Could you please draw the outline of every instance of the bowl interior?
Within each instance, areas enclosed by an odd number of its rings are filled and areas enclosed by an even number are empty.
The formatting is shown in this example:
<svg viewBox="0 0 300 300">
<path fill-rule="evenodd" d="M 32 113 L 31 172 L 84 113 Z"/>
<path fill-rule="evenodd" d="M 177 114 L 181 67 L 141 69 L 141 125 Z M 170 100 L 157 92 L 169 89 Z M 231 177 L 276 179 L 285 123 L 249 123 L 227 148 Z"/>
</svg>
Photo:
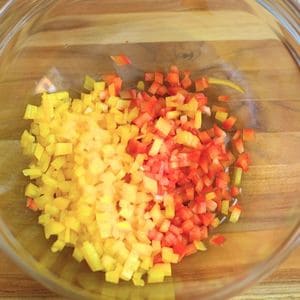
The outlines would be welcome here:
<svg viewBox="0 0 300 300">
<path fill-rule="evenodd" d="M 275 31 L 262 16 L 264 10 L 252 1 L 195 1 L 115 1 L 84 1 L 50 1 L 46 4 L 20 4 L 18 13 L 31 13 L 23 27 L 17 30 L 0 55 L 0 209 L 2 238 L 10 247 L 11 255 L 17 255 L 19 264 L 24 265 L 32 275 L 57 291 L 79 297 L 96 297 L 100 299 L 120 298 L 157 299 L 191 299 L 219 294 L 226 290 L 231 291 L 238 290 L 239 283 L 262 274 L 262 266 L 281 250 L 295 232 L 299 224 L 300 160 L 300 105 L 299 92 L 300 80 L 298 68 L 279 33 L 285 34 L 277 23 Z M 201 75 L 230 79 L 244 88 L 246 93 L 242 94 L 226 88 L 208 88 L 209 103 L 215 103 L 217 94 L 229 94 L 231 112 L 239 118 L 238 127 L 254 127 L 257 132 L 256 142 L 246 146 L 253 160 L 248 174 L 244 176 L 240 200 L 244 212 L 237 226 L 227 223 L 214 231 L 225 233 L 227 241 L 222 248 L 209 247 L 209 251 L 190 256 L 174 267 L 174 276 L 165 283 L 146 286 L 143 290 L 125 282 L 117 286 L 103 282 L 103 273 L 90 273 L 84 263 L 78 264 L 71 258 L 71 248 L 54 255 L 49 249 L 51 242 L 44 239 L 42 227 L 37 224 L 37 215 L 25 209 L 24 188 L 26 181 L 21 172 L 26 164 L 18 141 L 22 132 L 28 125 L 22 118 L 26 103 L 39 103 L 41 89 L 48 79 L 56 90 L 69 90 L 73 96 L 80 94 L 83 79 L 86 74 L 98 78 L 103 74 L 115 72 L 123 77 L 128 87 L 143 76 L 144 72 L 160 69 L 164 71 L 172 64 L 191 71 L 194 78 Z M 133 64 L 127 67 L 116 67 L 109 57 L 121 53 L 130 56 Z"/>
</svg>

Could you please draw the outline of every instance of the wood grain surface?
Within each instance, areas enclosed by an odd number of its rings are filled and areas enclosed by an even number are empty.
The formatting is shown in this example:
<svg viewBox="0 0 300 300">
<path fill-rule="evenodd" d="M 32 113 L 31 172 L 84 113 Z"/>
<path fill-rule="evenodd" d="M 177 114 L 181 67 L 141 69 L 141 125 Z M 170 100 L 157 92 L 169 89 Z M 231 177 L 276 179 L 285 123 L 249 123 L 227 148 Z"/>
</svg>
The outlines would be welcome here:
<svg viewBox="0 0 300 300">
<path fill-rule="evenodd" d="M 300 299 L 300 248 L 294 250 L 288 258 L 269 276 L 261 282 L 253 286 L 238 296 L 231 299 L 235 300 L 256 300 L 267 299 L 271 300 L 280 299 L 284 300 L 287 299 Z M 66 298 L 61 297 L 50 291 L 34 280 L 27 275 L 10 260 L 7 257 L 4 253 L 0 252 L 0 299 L 4 300 L 5 299 L 11 300 L 16 299 L 34 299 L 61 300 Z"/>
<path fill-rule="evenodd" d="M 233 274 L 237 273 L 236 268 L 240 267 L 241 271 L 249 265 L 256 264 L 275 251 L 288 236 L 299 220 L 300 166 L 300 125 L 299 70 L 277 35 L 253 13 L 251 3 L 256 1 L 220 0 L 205 1 L 201 0 L 142 0 L 122 1 L 101 0 L 101 5 L 95 7 L 95 1 L 85 0 L 82 6 L 79 1 L 58 0 L 56 6 L 27 26 L 19 36 L 20 40 L 14 44 L 19 50 L 16 62 L 13 57 L 14 51 L 9 51 L 5 66 L 0 64 L 0 70 L 7 70 L 0 86 L 1 107 L 0 114 L 0 187 L 3 192 L 0 196 L 0 212 L 11 226 L 11 231 L 29 248 L 38 261 L 43 255 L 31 244 L 35 238 L 26 239 L 31 227 L 22 231 L 24 224 L 31 225 L 29 219 L 36 224 L 35 219 L 16 201 L 23 197 L 24 178 L 20 175 L 23 158 L 20 154 L 18 141 L 20 134 L 28 124 L 21 120 L 25 106 L 36 85 L 43 76 L 47 76 L 60 89 L 72 89 L 77 92 L 85 73 L 95 77 L 114 70 L 109 55 L 128 53 L 133 61 L 130 71 L 117 70 L 122 77 L 133 73 L 132 81 L 140 77 L 145 70 L 164 69 L 175 62 L 180 68 L 190 69 L 195 76 L 203 75 L 227 78 L 237 82 L 247 91 L 243 96 L 227 91 L 231 96 L 230 107 L 243 122 L 237 125 L 257 128 L 257 141 L 247 149 L 252 153 L 253 165 L 243 184 L 243 195 L 242 202 L 245 212 L 238 226 L 224 226 L 224 231 L 228 236 L 228 243 L 223 249 L 224 258 L 234 249 L 238 249 L 245 261 L 233 266 L 235 257 L 220 260 L 220 266 L 216 265 L 215 273 L 224 276 L 226 268 Z M 296 249 L 291 255 L 271 276 L 233 299 L 237 300 L 266 299 L 300 299 L 300 249 Z M 0 251 L 0 299 L 63 299 L 45 288 L 25 274 Z M 189 265 L 179 264 L 178 271 L 183 271 L 183 279 L 193 279 L 197 285 L 213 260 L 198 263 L 196 258 L 186 258 L 200 266 L 195 274 L 189 273 Z M 20 11 L 15 11 L 17 18 L 25 1 L 20 0 Z M 4 169 L 18 171 L 14 173 L 4 173 Z M 31 36 L 24 42 L 20 41 L 27 34 Z M 2 101 L 2 94 L 11 101 Z M 184 299 L 184 284 L 180 297 Z M 218 22 L 210 22 L 212 15 Z M 0 9 L 5 1 L 0 0 Z M 216 97 L 211 93 L 210 99 Z M 216 250 L 213 255 L 219 256 Z M 209 13 L 204 11 L 209 8 Z"/>
</svg>

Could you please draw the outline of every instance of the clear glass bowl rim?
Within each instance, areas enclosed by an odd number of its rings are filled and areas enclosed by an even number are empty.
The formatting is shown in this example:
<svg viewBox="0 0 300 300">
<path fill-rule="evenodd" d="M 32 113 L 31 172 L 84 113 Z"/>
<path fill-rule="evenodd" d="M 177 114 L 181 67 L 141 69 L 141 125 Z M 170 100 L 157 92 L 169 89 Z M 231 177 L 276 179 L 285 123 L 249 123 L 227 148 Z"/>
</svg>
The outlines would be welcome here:
<svg viewBox="0 0 300 300">
<path fill-rule="evenodd" d="M 31 258 L 25 255 L 24 251 L 16 240 L 6 227 L 0 217 L 0 248 L 6 254 L 20 267 L 28 274 L 35 279 L 51 290 L 66 297 L 76 299 L 97 299 L 97 296 L 93 297 L 90 293 L 74 287 L 64 288 L 60 283 L 59 279 L 49 272 L 47 273 L 39 273 L 37 269 L 37 263 Z M 283 241 L 279 251 L 274 254 L 265 261 L 253 268 L 247 277 L 241 279 L 233 285 L 215 291 L 214 294 L 207 294 L 205 299 L 225 299 L 237 294 L 246 288 L 269 275 L 294 249 L 300 246 L 300 220 L 286 241 Z M 267 0 L 255 0 L 262 8 L 272 15 L 276 20 L 288 33 L 294 42 L 299 45 L 300 41 L 299 27 L 297 21 L 297 16 L 300 12 L 300 8 L 298 0 L 281 0 L 277 1 Z M 34 1 L 33 5 L 29 5 L 26 14 L 21 15 L 15 24 L 6 25 L 4 21 L 7 16 L 13 9 L 18 0 L 7 0 L 0 9 L 0 24 L 4 24 L 2 34 L 0 32 L 0 59 L 5 48 L 13 37 L 22 27 L 24 23 L 34 15 L 48 6 L 55 2 L 55 0 L 41 1 Z M 300 65 L 300 59 L 299 54 L 289 42 L 284 37 L 283 40 L 287 43 L 287 47 L 298 65 Z"/>
</svg>

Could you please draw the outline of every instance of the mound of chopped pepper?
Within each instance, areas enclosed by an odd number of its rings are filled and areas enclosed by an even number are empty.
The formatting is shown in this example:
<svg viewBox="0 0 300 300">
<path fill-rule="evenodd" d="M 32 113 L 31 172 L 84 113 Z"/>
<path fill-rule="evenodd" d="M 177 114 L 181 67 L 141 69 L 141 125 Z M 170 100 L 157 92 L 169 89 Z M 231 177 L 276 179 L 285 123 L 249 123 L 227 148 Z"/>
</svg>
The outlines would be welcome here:
<svg viewBox="0 0 300 300">
<path fill-rule="evenodd" d="M 139 81 L 136 88 L 122 89 L 122 78 L 116 75 L 103 76 L 104 81 L 96 81 L 87 75 L 84 84 L 84 91 L 79 98 L 70 99 L 69 92 L 43 93 L 40 106 L 27 105 L 24 118 L 31 121 L 30 129 L 23 132 L 21 139 L 24 154 L 32 158 L 28 168 L 22 172 L 31 179 L 25 190 L 28 208 L 40 213 L 38 222 L 43 225 L 46 238 L 57 237 L 51 248 L 53 252 L 61 251 L 66 246 L 74 248 L 73 256 L 78 262 L 85 261 L 92 271 L 104 271 L 107 282 L 116 283 L 121 279 L 128 281 L 132 280 L 135 285 L 144 286 L 146 277 L 148 283 L 162 282 L 166 276 L 171 276 L 171 264 L 180 262 L 184 257 L 207 249 L 206 240 L 215 245 L 222 245 L 226 238 L 219 234 L 214 234 L 214 230 L 226 219 L 233 223 L 237 223 L 242 210 L 235 199 L 239 194 L 242 174 L 248 171 L 249 154 L 245 152 L 244 143 L 253 140 L 255 135 L 253 129 L 236 129 L 236 118 L 230 114 L 224 105 L 230 98 L 226 95 L 218 95 L 219 104 L 209 107 L 205 90 L 215 84 L 222 84 L 243 92 L 239 86 L 231 82 L 213 78 L 200 78 L 192 80 L 189 71 L 180 72 L 176 66 L 171 66 L 169 73 L 147 72 L 143 81 Z M 111 57 L 119 66 L 132 63 L 125 55 Z M 213 120 L 213 125 L 208 128 L 204 127 L 205 119 Z"/>
</svg>

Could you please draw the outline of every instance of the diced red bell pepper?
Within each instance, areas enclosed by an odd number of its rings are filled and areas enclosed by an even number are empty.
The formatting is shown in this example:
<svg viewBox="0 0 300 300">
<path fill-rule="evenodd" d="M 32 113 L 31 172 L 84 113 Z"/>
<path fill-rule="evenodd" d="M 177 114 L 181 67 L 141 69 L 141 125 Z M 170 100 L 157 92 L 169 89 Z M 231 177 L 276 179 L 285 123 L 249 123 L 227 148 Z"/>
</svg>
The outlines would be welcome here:
<svg viewBox="0 0 300 300">
<path fill-rule="evenodd" d="M 193 254 L 197 252 L 197 250 L 194 244 L 195 243 L 190 243 L 192 244 L 188 244 L 186 247 L 185 256 L 188 256 Z"/>
<path fill-rule="evenodd" d="M 228 173 L 224 172 L 221 172 L 217 174 L 217 177 L 223 180 L 228 183 L 230 181 L 230 177 Z"/>
<path fill-rule="evenodd" d="M 213 139 L 215 136 L 215 131 L 213 126 L 212 128 L 208 129 L 207 132 L 209 136 Z"/>
<path fill-rule="evenodd" d="M 180 257 L 181 258 L 185 256 L 186 252 L 186 246 L 185 244 L 181 242 L 177 242 L 173 247 L 173 249 L 174 253 L 178 254 Z"/>
<path fill-rule="evenodd" d="M 188 208 L 184 207 L 183 207 L 178 211 L 177 215 L 180 217 L 181 217 L 182 220 L 187 220 L 191 218 L 192 218 L 193 214 Z"/>
<path fill-rule="evenodd" d="M 182 223 L 181 228 L 182 229 L 184 233 L 189 233 L 190 231 L 194 226 L 194 224 L 191 219 L 187 219 L 189 220 L 186 220 Z"/>
<path fill-rule="evenodd" d="M 143 125 L 151 120 L 152 120 L 152 116 L 147 112 L 146 112 L 142 114 L 140 114 L 134 121 L 133 119 L 133 123 L 138 127 L 141 128 Z"/>
<path fill-rule="evenodd" d="M 226 189 L 222 189 L 221 196 L 220 200 L 221 199 L 230 199 L 231 198 L 231 194 L 230 193 L 227 189 L 226 187 Z"/>
<path fill-rule="evenodd" d="M 171 224 L 169 228 L 169 231 L 173 233 L 173 234 L 177 236 L 182 234 L 183 230 L 183 229 L 172 224 Z"/>
<path fill-rule="evenodd" d="M 206 204 L 206 201 L 200 201 L 197 205 L 197 213 L 200 214 L 200 217 L 202 223 L 201 214 L 203 214 L 207 212 Z"/>
<path fill-rule="evenodd" d="M 130 173 L 126 173 L 124 177 L 121 179 L 123 180 L 127 183 L 130 183 L 131 179 L 131 174 Z"/>
<path fill-rule="evenodd" d="M 244 152 L 244 147 L 243 142 L 241 138 L 239 138 L 237 139 L 232 141 L 233 144 L 238 153 L 240 153 L 240 154 Z"/>
<path fill-rule="evenodd" d="M 151 85 L 149 89 L 148 88 L 148 92 L 154 95 L 155 94 L 156 94 L 160 87 L 161 86 L 158 82 L 154 81 Z"/>
<path fill-rule="evenodd" d="M 214 180 L 215 179 L 208 176 L 209 175 L 204 175 L 202 179 L 203 179 L 203 182 L 206 187 L 207 187 L 211 186 Z"/>
<path fill-rule="evenodd" d="M 119 95 L 122 87 L 122 79 L 119 77 L 115 77 L 113 80 L 114 85 L 115 89 L 116 96 L 117 95 Z"/>
<path fill-rule="evenodd" d="M 151 97 L 150 100 L 146 101 L 142 101 L 140 105 L 141 112 L 146 113 L 147 113 L 151 116 L 155 116 L 154 115 L 158 101 L 155 97 Z"/>
<path fill-rule="evenodd" d="M 214 125 L 213 127 L 215 136 L 220 137 L 224 137 L 226 136 L 226 132 L 221 129 L 220 127 L 215 124 Z"/>
<path fill-rule="evenodd" d="M 239 192 L 240 194 L 240 189 L 236 186 L 232 186 L 230 190 L 230 193 L 232 197 L 234 197 L 238 196 Z"/>
<path fill-rule="evenodd" d="M 204 173 L 207 174 L 208 172 L 208 166 L 209 162 L 208 162 L 207 158 L 203 157 L 201 157 L 199 161 L 199 165 Z"/>
<path fill-rule="evenodd" d="M 161 253 L 157 254 L 153 257 L 153 264 L 156 264 L 163 263 L 162 257 Z"/>
<path fill-rule="evenodd" d="M 130 139 L 127 145 L 126 151 L 130 154 L 130 155 L 135 156 L 138 154 L 148 153 L 148 146 L 143 143 L 138 141 L 134 139 Z"/>
<path fill-rule="evenodd" d="M 190 187 L 186 188 L 186 199 L 190 201 L 194 199 L 194 197 L 195 191 L 193 187 Z"/>
<path fill-rule="evenodd" d="M 207 152 L 209 156 L 211 159 L 212 160 L 217 159 L 219 156 L 219 151 L 218 147 L 217 147 L 213 145 L 211 145 L 207 150 Z"/>
<path fill-rule="evenodd" d="M 249 155 L 247 153 L 243 153 L 241 154 L 240 154 L 235 163 L 236 166 L 242 168 L 244 172 L 247 172 L 248 171 L 249 159 Z"/>
<path fill-rule="evenodd" d="M 165 96 L 168 92 L 168 90 L 166 86 L 164 85 L 163 85 L 159 87 L 157 91 L 157 94 L 160 96 Z"/>
<path fill-rule="evenodd" d="M 182 221 L 181 217 L 177 216 L 176 216 L 172 219 L 171 223 L 172 221 L 172 224 L 178 227 L 180 227 L 182 223 Z"/>
<path fill-rule="evenodd" d="M 198 181 L 197 181 L 195 189 L 197 193 L 200 193 L 202 190 L 204 185 L 202 180 L 200 177 Z"/>
<path fill-rule="evenodd" d="M 154 81 L 161 85 L 163 85 L 164 79 L 163 73 L 159 72 L 155 72 L 154 75 Z"/>
<path fill-rule="evenodd" d="M 115 84 L 113 83 L 112 83 L 108 86 L 108 90 L 109 96 L 116 96 L 117 95 L 116 92 Z"/>
<path fill-rule="evenodd" d="M 191 87 L 192 85 L 192 81 L 189 76 L 185 76 L 181 81 L 181 84 L 184 89 L 187 89 Z"/>
<path fill-rule="evenodd" d="M 155 75 L 154 77 L 154 72 L 146 72 L 144 76 L 145 81 L 154 81 Z"/>
<path fill-rule="evenodd" d="M 170 68 L 170 72 L 174 73 L 178 73 L 179 75 L 179 70 L 177 66 L 176 65 L 172 65 Z"/>
<path fill-rule="evenodd" d="M 232 137 L 232 140 L 238 140 L 236 139 L 240 138 L 241 134 L 241 130 L 237 130 Z"/>
<path fill-rule="evenodd" d="M 137 95 L 137 90 L 135 89 L 130 89 L 130 91 L 132 99 L 136 99 Z"/>
<path fill-rule="evenodd" d="M 253 129 L 249 128 L 245 128 L 244 130 L 243 128 L 243 140 L 246 141 L 251 141 L 255 139 L 255 131 Z"/>
<path fill-rule="evenodd" d="M 33 211 L 37 211 L 38 209 L 38 207 L 33 198 L 28 197 L 27 199 L 26 206 L 28 208 L 32 210 Z"/>
<path fill-rule="evenodd" d="M 211 142 L 211 138 L 208 133 L 207 131 L 199 131 L 198 134 L 199 140 L 200 138 L 201 143 L 206 144 L 210 142 Z"/>
<path fill-rule="evenodd" d="M 215 216 L 216 215 L 210 212 L 207 212 L 201 215 L 200 216 L 202 220 L 202 222 L 205 226 L 209 226 L 213 221 Z"/>
<path fill-rule="evenodd" d="M 229 98 L 229 96 L 227 95 L 222 95 L 218 96 L 218 101 L 223 102 L 228 102 Z"/>
<path fill-rule="evenodd" d="M 131 61 L 126 55 L 122 54 L 121 55 L 113 56 L 111 56 L 111 58 L 117 65 L 121 66 L 129 64 L 131 64 Z"/>
<path fill-rule="evenodd" d="M 215 235 L 213 235 L 210 240 L 210 243 L 213 245 L 219 246 L 223 245 L 226 240 L 224 236 L 219 234 Z"/>
<path fill-rule="evenodd" d="M 217 187 L 221 189 L 222 189 L 226 188 L 228 183 L 222 179 L 218 177 L 216 177 L 215 182 L 216 187 Z"/>
<path fill-rule="evenodd" d="M 190 230 L 189 235 L 189 239 L 191 242 L 199 240 L 199 241 L 204 239 L 207 238 L 208 233 L 207 231 L 207 227 L 203 226 L 199 227 L 200 226 L 195 226 Z"/>
<path fill-rule="evenodd" d="M 225 130 L 229 130 L 233 127 L 237 120 L 235 117 L 232 116 L 228 118 L 222 123 L 222 125 Z"/>
<path fill-rule="evenodd" d="M 115 74 L 104 74 L 106 75 L 101 75 L 101 77 L 107 84 L 108 85 L 114 82 L 112 81 L 117 77 L 119 76 Z"/>
<path fill-rule="evenodd" d="M 201 92 L 209 86 L 207 78 L 202 77 L 202 78 L 195 80 L 195 88 L 196 92 Z"/>
<path fill-rule="evenodd" d="M 170 247 L 176 244 L 177 240 L 176 236 L 171 232 L 167 232 L 164 237 L 164 240 L 167 246 Z"/>
<path fill-rule="evenodd" d="M 208 101 L 208 98 L 202 93 L 195 93 L 194 97 L 196 98 L 198 102 L 200 107 L 206 105 L 207 105 Z"/>
<path fill-rule="evenodd" d="M 194 214 L 192 218 L 193 223 L 196 225 L 201 225 L 202 223 L 202 221 L 200 217 L 196 214 Z"/>
<path fill-rule="evenodd" d="M 166 80 L 170 85 L 178 85 L 179 83 L 179 73 L 175 72 L 177 73 L 173 72 L 169 72 L 167 75 Z"/>
</svg>

